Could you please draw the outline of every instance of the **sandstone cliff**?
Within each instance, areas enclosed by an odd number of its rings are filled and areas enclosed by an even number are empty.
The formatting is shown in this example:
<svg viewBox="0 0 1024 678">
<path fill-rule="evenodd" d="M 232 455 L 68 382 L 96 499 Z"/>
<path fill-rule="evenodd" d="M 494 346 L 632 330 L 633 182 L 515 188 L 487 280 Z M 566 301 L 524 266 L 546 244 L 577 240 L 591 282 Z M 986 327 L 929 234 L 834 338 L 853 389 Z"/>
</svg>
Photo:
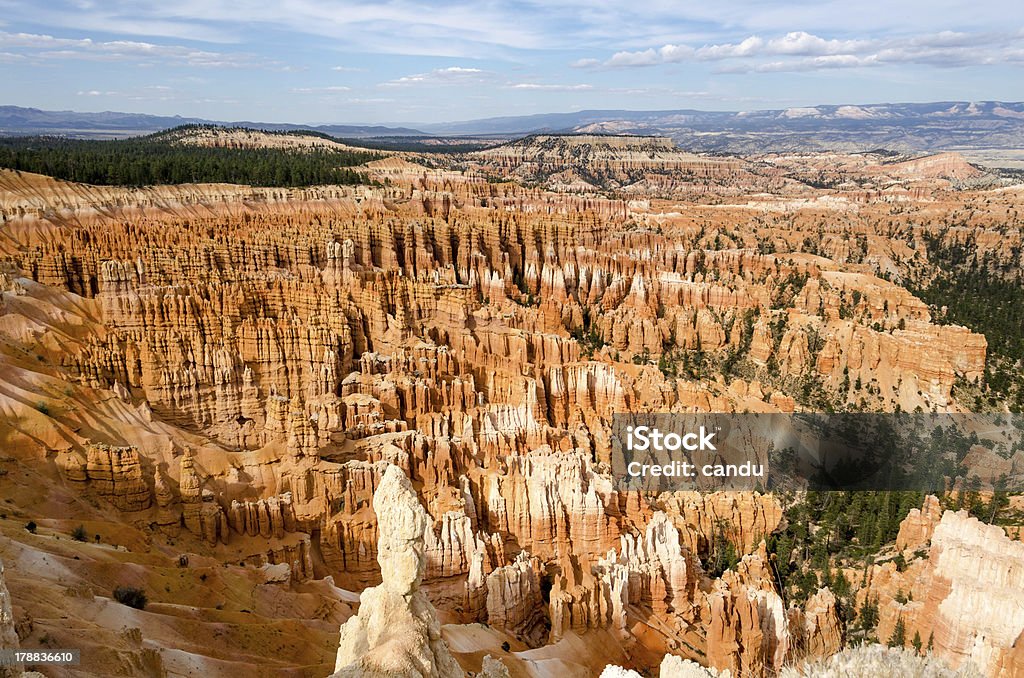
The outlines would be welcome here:
<svg viewBox="0 0 1024 678">
<path fill-rule="evenodd" d="M 386 186 L 262 189 L 228 186 L 97 188 L 0 171 L 3 270 L 0 277 L 0 434 L 10 455 L 12 498 L 25 516 L 65 535 L 81 523 L 122 550 L 142 584 L 168 553 L 226 567 L 224 591 L 246 590 L 251 578 L 289 603 L 299 637 L 320 638 L 344 619 L 338 589 L 387 588 L 379 503 L 385 462 L 405 471 L 422 507 L 422 597 L 433 599 L 446 622 L 486 622 L 522 653 L 567 652 L 591 642 L 632 649 L 637 669 L 654 669 L 665 651 L 731 670 L 773 671 L 803 647 L 828 655 L 843 639 L 832 591 L 812 592 L 806 606 L 786 608 L 760 543 L 781 525 L 782 505 L 770 494 L 678 494 L 647 497 L 617 491 L 609 473 L 611 416 L 625 411 L 773 412 L 824 407 L 956 409 L 953 386 L 984 377 L 987 345 L 981 334 L 932 321 L 932 310 L 900 285 L 897 265 L 915 264 L 920 239 L 966 209 L 992 255 L 1017 247 L 1020 237 L 1002 227 L 1019 198 L 1007 192 L 959 193 L 896 179 L 862 158 L 830 158 L 855 187 L 820 191 L 794 177 L 798 159 L 739 160 L 688 156 L 657 142 L 626 140 L 601 146 L 581 139 L 568 162 L 547 151 L 424 165 L 393 156 L 366 168 Z M 234 624 L 260 600 L 217 594 L 182 567 L 187 591 L 158 580 L 159 604 L 189 599 L 209 624 Z M 621 185 L 623 194 L 557 193 L 498 179 L 549 162 L 563 165 L 555 182 L 575 183 L 594 168 Z M 927 506 L 899 535 L 908 559 L 934 537 L 935 512 Z M 707 559 L 719 531 L 745 559 L 733 572 L 711 579 Z M 319 665 L 323 642 L 282 649 L 282 667 Z M 105 619 L 94 596 L 69 612 L 90 633 Z M 119 649 L 122 667 L 141 665 L 142 648 Z M 889 632 L 902 609 L 886 600 L 881 626 Z M 877 197 L 891 179 L 907 192 L 889 201 Z M 170 670 L 182 672 L 192 658 L 167 652 Z M 252 649 L 233 639 L 231 652 L 247 664 Z M 949 631 L 951 649 L 973 636 Z M 878 583 L 905 573 L 877 570 Z"/>
<path fill-rule="evenodd" d="M 1023 608 L 1024 544 L 1010 540 L 1002 528 L 984 524 L 964 512 L 945 511 L 937 521 L 938 503 L 934 497 L 927 497 L 921 511 L 912 511 L 901 526 L 902 543 L 908 550 L 923 545 L 922 536 L 930 531 L 931 539 L 926 558 L 912 560 L 902 572 L 891 562 L 873 566 L 869 572 L 867 587 L 859 596 L 862 601 L 873 595 L 878 601 L 880 617 L 878 638 L 890 638 L 898 620 L 903 621 L 907 641 L 916 634 L 933 649 L 934 654 L 954 667 L 988 676 L 1014 676 L 1024 667 L 1020 646 L 1024 625 Z"/>
</svg>

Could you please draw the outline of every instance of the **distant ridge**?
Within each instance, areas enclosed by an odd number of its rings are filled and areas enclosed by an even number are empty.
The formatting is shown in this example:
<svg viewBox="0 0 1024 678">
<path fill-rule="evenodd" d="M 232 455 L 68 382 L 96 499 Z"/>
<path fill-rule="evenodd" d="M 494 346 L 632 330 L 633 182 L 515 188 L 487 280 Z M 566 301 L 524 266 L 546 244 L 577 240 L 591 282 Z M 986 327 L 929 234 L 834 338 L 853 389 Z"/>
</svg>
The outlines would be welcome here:
<svg viewBox="0 0 1024 678">
<path fill-rule="evenodd" d="M 927 152 L 951 150 L 1024 149 L 1024 102 L 953 102 L 835 105 L 735 112 L 724 111 L 676 110 L 641 111 L 627 110 L 587 110 L 577 112 L 494 118 L 449 123 L 418 125 L 420 129 L 433 134 L 504 135 L 576 133 L 629 134 L 671 137 L 682 148 L 689 151 L 738 153 L 828 151 L 866 151 L 880 148 L 908 152 Z"/>
<path fill-rule="evenodd" d="M 244 127 L 274 131 L 288 131 L 311 130 L 335 136 L 356 137 L 423 136 L 423 132 L 411 128 L 368 125 L 304 125 L 288 123 L 272 123 L 245 121 L 232 121 L 228 122 L 178 116 L 162 116 L 116 112 L 85 113 L 72 111 L 51 111 L 15 106 L 0 106 L 0 135 L 6 136 L 44 134 L 56 134 L 84 138 L 113 138 L 148 134 L 187 124 L 209 124 L 228 127 Z"/>
<path fill-rule="evenodd" d="M 753 129 L 770 122 L 787 125 L 792 128 L 811 127 L 826 120 L 855 127 L 878 121 L 957 120 L 962 119 L 1016 121 L 1024 124 L 1024 102 L 982 102 L 948 101 L 924 103 L 895 103 L 852 105 L 835 105 L 742 111 L 710 111 L 691 109 L 645 110 L 611 109 L 586 110 L 575 112 L 496 117 L 463 121 L 416 125 L 420 129 L 433 134 L 487 134 L 583 132 L 654 134 L 656 130 L 674 126 L 690 126 L 708 131 L 721 131 L 726 128 Z M 587 129 L 607 124 L 607 129 Z"/>
<path fill-rule="evenodd" d="M 945 102 L 814 106 L 737 112 L 684 109 L 645 111 L 611 109 L 504 117 L 398 127 L 332 124 L 315 126 L 247 121 L 222 122 L 193 118 L 110 112 L 88 113 L 43 110 L 13 106 L 0 106 L 0 135 L 57 134 L 78 137 L 111 138 L 146 134 L 185 124 L 210 124 L 278 131 L 310 130 L 349 139 L 403 137 L 408 141 L 440 136 L 507 139 L 530 134 L 559 134 L 574 133 L 670 137 L 685 151 L 744 154 L 767 152 L 862 151 L 885 149 L 903 152 L 970 151 L 1008 150 L 1019 154 L 1024 147 L 1024 102 L 949 101 Z"/>
</svg>

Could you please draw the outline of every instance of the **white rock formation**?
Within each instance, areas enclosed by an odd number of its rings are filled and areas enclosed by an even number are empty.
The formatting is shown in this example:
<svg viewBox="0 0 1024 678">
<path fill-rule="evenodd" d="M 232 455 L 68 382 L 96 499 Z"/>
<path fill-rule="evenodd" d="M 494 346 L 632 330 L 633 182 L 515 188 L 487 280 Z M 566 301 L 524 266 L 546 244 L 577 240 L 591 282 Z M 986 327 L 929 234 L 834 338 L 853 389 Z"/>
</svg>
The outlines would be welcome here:
<svg viewBox="0 0 1024 678">
<path fill-rule="evenodd" d="M 481 672 L 477 674 L 477 678 L 510 678 L 510 673 L 507 667 L 499 660 L 494 658 L 490 655 L 485 655 L 482 661 L 482 667 Z"/>
<path fill-rule="evenodd" d="M 660 667 L 659 678 L 731 678 L 731 672 L 727 670 L 720 672 L 702 666 L 696 662 L 673 655 L 665 655 Z M 642 678 L 641 674 L 631 670 L 612 665 L 607 665 L 599 678 Z"/>
<path fill-rule="evenodd" d="M 640 674 L 635 671 L 612 665 L 607 665 L 598 678 L 643 678 Z"/>
<path fill-rule="evenodd" d="M 378 557 L 383 579 L 383 583 L 361 593 L 359 613 L 342 625 L 334 678 L 462 678 L 465 674 L 454 659 L 442 638 L 440 624 L 435 610 L 419 587 L 426 566 L 424 532 L 428 524 L 428 514 L 421 505 L 408 479 L 398 467 L 389 465 L 372 500 L 378 523 Z"/>
<path fill-rule="evenodd" d="M 15 627 L 11 598 L 4 579 L 4 566 L 0 560 L 0 650 L 19 649 L 20 643 Z M 33 671 L 29 672 L 22 672 L 23 667 L 19 664 L 6 666 L 0 665 L 0 678 L 46 678 L 41 674 Z"/>
<path fill-rule="evenodd" d="M 530 554 L 523 551 L 508 565 L 495 569 L 486 577 L 488 621 L 491 625 L 510 630 L 517 630 L 530 621 L 543 607 L 542 595 L 539 574 L 540 565 L 536 558 L 531 558 Z"/>
<path fill-rule="evenodd" d="M 660 678 L 731 678 L 731 672 L 727 670 L 719 672 L 713 669 L 707 668 L 691 660 L 687 660 L 674 655 L 665 655 L 660 668 Z"/>
<path fill-rule="evenodd" d="M 4 570 L 2 562 L 0 562 L 0 649 L 19 649 L 19 639 L 15 630 L 11 599 L 4 580 L 3 574 Z M 0 666 L 0 678 L 13 678 L 21 675 L 21 668 L 17 666 Z"/>
<path fill-rule="evenodd" d="M 938 606 L 938 613 L 934 619 L 935 647 L 955 665 L 968 664 L 967 658 L 987 675 L 995 675 L 1017 661 L 1012 655 L 1018 652 L 1018 640 L 1024 632 L 1024 544 L 1010 540 L 1001 528 L 985 524 L 961 511 L 956 513 L 946 512 L 933 532 L 931 558 L 935 565 L 935 574 L 950 591 Z"/>
</svg>

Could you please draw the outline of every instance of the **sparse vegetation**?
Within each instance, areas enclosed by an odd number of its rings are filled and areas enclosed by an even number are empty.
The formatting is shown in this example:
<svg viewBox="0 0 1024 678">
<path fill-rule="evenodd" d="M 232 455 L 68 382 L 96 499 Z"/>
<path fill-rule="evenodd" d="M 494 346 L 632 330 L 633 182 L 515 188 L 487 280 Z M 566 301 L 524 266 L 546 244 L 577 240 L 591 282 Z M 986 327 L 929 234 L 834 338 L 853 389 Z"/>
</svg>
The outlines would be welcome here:
<svg viewBox="0 0 1024 678">
<path fill-rule="evenodd" d="M 113 596 L 116 601 L 124 605 L 140 610 L 144 610 L 148 602 L 145 592 L 140 588 L 128 586 L 119 586 L 113 590 Z"/>
<path fill-rule="evenodd" d="M 779 674 L 779 678 L 804 678 L 811 676 L 818 678 L 846 678 L 850 676 L 926 676 L 932 678 L 962 678 L 970 674 L 969 670 L 953 670 L 936 657 L 930 655 L 923 657 L 917 656 L 913 650 L 900 648 L 892 648 L 874 644 L 847 649 L 826 659 L 820 659 L 798 666 L 785 666 Z"/>
<path fill-rule="evenodd" d="M 905 633 L 906 635 L 905 624 L 902 617 L 897 619 L 892 635 L 889 640 L 888 645 L 890 647 L 897 647 L 902 648 L 906 643 Z"/>
<path fill-rule="evenodd" d="M 782 591 L 787 600 L 802 603 L 821 586 L 831 586 L 848 621 L 852 621 L 855 605 L 849 580 L 834 568 L 845 566 L 858 566 L 878 552 L 883 545 L 895 540 L 901 522 L 911 508 L 921 505 L 924 493 L 907 491 L 901 492 L 820 492 L 810 491 L 786 508 L 784 528 L 769 536 L 767 545 L 775 566 Z M 860 611 L 860 628 L 866 632 L 877 624 L 877 612 L 864 605 Z"/>
<path fill-rule="evenodd" d="M 709 546 L 708 555 L 705 562 L 709 576 L 714 577 L 719 577 L 727 570 L 734 568 L 739 561 L 741 555 L 728 537 L 729 526 L 727 522 L 718 519 L 715 523 Z"/>
</svg>

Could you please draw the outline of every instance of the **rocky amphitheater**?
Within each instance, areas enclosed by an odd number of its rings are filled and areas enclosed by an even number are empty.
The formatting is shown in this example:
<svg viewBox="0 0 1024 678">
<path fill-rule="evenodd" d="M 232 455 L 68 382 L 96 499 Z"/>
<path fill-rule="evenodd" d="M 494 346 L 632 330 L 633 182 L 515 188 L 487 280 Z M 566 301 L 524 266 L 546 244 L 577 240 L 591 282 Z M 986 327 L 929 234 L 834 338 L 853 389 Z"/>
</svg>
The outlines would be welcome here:
<svg viewBox="0 0 1024 678">
<path fill-rule="evenodd" d="M 836 563 L 852 590 L 839 594 L 819 581 L 797 601 L 780 584 L 774 540 L 795 497 L 760 493 L 619 493 L 610 476 L 610 417 L 621 412 L 792 412 L 812 409 L 965 412 L 956 390 L 986 378 L 986 336 L 933 318 L 933 310 L 901 283 L 900 272 L 924 267 L 923 238 L 971 236 L 995 258 L 1020 249 L 1023 187 L 993 181 L 954 154 L 889 163 L 863 155 L 714 158 L 681 153 L 658 138 L 637 146 L 548 138 L 431 163 L 413 154 L 391 154 L 367 165 L 375 186 L 284 189 L 205 184 L 140 188 L 94 187 L 0 169 L 0 648 L 80 648 L 80 665 L 0 667 L 0 675 L 103 676 L 748 677 L 823 675 L 1024 676 L 1024 549 L 1011 528 L 984 523 L 932 496 L 902 520 L 896 541 L 862 567 Z M 903 637 L 902 647 L 856 647 L 854 622 L 866 604 L 877 608 L 876 638 Z M 118 586 L 144 591 L 142 607 L 118 602 Z M 723 569 L 711 562 L 721 539 L 737 557 Z M 805 563 L 799 544 L 781 559 Z"/>
</svg>

